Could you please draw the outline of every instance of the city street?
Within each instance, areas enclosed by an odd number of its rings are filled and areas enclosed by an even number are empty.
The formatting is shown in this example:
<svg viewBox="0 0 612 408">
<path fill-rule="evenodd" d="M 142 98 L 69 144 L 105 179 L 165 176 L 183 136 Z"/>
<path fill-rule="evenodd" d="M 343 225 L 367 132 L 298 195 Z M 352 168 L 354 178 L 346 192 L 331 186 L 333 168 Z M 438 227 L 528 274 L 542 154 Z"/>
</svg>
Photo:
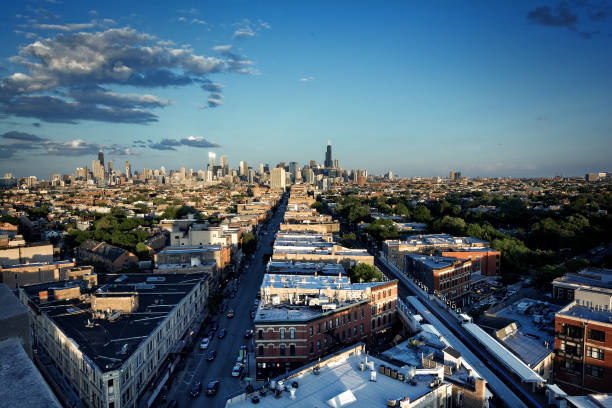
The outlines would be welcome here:
<svg viewBox="0 0 612 408">
<path fill-rule="evenodd" d="M 217 314 L 211 317 L 211 321 L 218 321 L 219 328 L 211 340 L 208 350 L 199 350 L 199 338 L 192 352 L 185 361 L 185 368 L 172 379 L 167 401 L 177 400 L 179 407 L 194 407 L 198 406 L 215 407 L 224 407 L 228 396 L 244 389 L 248 384 L 247 380 L 231 376 L 232 369 L 235 364 L 242 345 L 248 345 L 249 357 L 245 366 L 246 373 L 245 378 L 255 378 L 255 365 L 253 338 L 245 339 L 244 335 L 246 330 L 253 328 L 253 320 L 249 317 L 265 271 L 264 254 L 271 252 L 274 238 L 283 217 L 286 200 L 282 199 L 278 209 L 266 228 L 262 230 L 258 237 L 258 247 L 253 258 L 244 260 L 249 265 L 237 280 L 229 281 L 225 292 L 230 293 L 232 288 L 236 287 L 237 291 L 234 297 L 226 297 L 223 302 L 225 312 Z M 212 380 L 220 381 L 220 387 L 216 396 L 207 396 L 205 392 L 207 384 Z M 189 394 L 192 384 L 197 380 L 201 380 L 203 386 L 201 395 L 196 398 L 191 398 Z M 210 350 L 215 350 L 217 355 L 214 361 L 207 361 L 206 356 Z M 228 331 L 224 339 L 220 339 L 216 336 L 223 327 Z M 235 315 L 232 319 L 225 316 L 230 308 L 234 310 Z M 209 324 L 204 333 L 208 332 Z"/>
</svg>

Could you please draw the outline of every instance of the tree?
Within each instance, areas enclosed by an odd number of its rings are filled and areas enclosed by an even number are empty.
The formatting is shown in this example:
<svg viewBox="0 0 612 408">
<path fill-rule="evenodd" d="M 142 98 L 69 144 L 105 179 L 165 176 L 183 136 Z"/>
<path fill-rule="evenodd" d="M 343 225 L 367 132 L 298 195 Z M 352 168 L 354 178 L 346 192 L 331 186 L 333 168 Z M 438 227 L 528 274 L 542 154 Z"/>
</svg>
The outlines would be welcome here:
<svg viewBox="0 0 612 408">
<path fill-rule="evenodd" d="M 377 282 L 382 280 L 382 273 L 375 267 L 368 264 L 363 263 L 359 263 L 351 268 L 349 272 L 349 276 L 352 283 L 369 282 Z"/>
<path fill-rule="evenodd" d="M 242 238 L 242 248 L 243 252 L 247 255 L 254 253 L 257 247 L 257 239 L 255 235 L 250 233 L 245 233 Z"/>
<path fill-rule="evenodd" d="M 395 239 L 399 238 L 399 232 L 397 228 L 392 220 L 384 219 L 377 219 L 366 227 L 366 232 L 369 234 L 379 243 L 385 240 L 391 239 Z"/>
<path fill-rule="evenodd" d="M 148 260 L 150 259 L 150 256 L 149 249 L 144 243 L 140 242 L 138 244 L 137 242 L 135 249 L 135 253 L 141 261 Z"/>
<path fill-rule="evenodd" d="M 351 248 L 355 247 L 357 243 L 357 238 L 355 234 L 353 233 L 347 233 L 342 236 L 342 240 L 341 241 L 342 245 L 346 247 Z"/>
<path fill-rule="evenodd" d="M 320 213 L 322 210 L 323 206 L 322 202 L 318 201 L 317 201 L 312 204 L 311 204 L 310 208 L 314 209 L 318 212 Z"/>
<path fill-rule="evenodd" d="M 417 205 L 414 211 L 412 216 L 415 221 L 427 223 L 427 222 L 431 221 L 432 217 L 430 211 L 425 205 L 421 204 Z"/>
</svg>

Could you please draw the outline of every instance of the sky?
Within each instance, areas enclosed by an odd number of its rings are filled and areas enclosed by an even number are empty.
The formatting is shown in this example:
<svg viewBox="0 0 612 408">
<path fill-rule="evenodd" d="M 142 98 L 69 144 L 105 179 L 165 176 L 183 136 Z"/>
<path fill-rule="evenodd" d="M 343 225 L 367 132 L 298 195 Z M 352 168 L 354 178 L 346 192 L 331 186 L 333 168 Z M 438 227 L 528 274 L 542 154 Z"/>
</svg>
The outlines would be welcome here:
<svg viewBox="0 0 612 408">
<path fill-rule="evenodd" d="M 181 1 L 165 2 L 28 0 L 3 4 L 0 20 L 0 174 L 8 173 L 49 179 L 51 173 L 69 174 L 96 158 L 99 150 L 120 169 L 127 159 L 134 168 L 206 168 L 209 150 L 226 157 L 233 168 L 243 159 L 256 170 L 260 163 L 323 161 L 327 141 L 332 143 L 334 157 L 343 169 L 366 169 L 375 175 L 389 171 L 402 176 L 446 176 L 452 170 L 467 176 L 579 176 L 592 171 L 612 171 L 612 0 L 547 1 L 340 1 Z"/>
</svg>

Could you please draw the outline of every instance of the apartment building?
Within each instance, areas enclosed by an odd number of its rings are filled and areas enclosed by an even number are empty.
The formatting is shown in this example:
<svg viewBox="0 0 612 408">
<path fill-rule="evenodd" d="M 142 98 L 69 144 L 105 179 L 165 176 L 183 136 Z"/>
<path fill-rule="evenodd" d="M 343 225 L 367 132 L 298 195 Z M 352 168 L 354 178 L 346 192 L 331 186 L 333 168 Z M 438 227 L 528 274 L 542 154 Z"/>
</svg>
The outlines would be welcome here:
<svg viewBox="0 0 612 408">
<path fill-rule="evenodd" d="M 471 261 L 453 258 L 437 256 L 432 256 L 417 254 L 405 254 L 405 271 L 406 275 L 421 282 L 426 285 L 430 293 L 439 293 L 458 306 L 462 307 L 470 303 L 471 281 Z"/>
<path fill-rule="evenodd" d="M 587 289 L 579 288 L 574 291 L 574 300 L 555 314 L 555 345 L 556 355 L 554 365 L 555 382 L 566 392 L 571 395 L 583 395 L 601 392 L 609 392 L 612 379 L 612 295 Z"/>
<path fill-rule="evenodd" d="M 77 279 L 85 275 L 93 274 L 94 271 L 92 266 L 86 266 L 76 267 L 74 259 L 54 262 L 36 263 L 8 266 L 0 266 L 0 281 L 12 289 L 22 286 L 30 285 L 63 280 L 70 280 Z"/>
<path fill-rule="evenodd" d="M 355 342 L 364 342 L 370 344 L 376 339 L 377 334 L 390 328 L 396 320 L 397 281 L 350 284 L 348 277 L 280 275 L 265 274 L 261 288 L 261 303 L 257 310 L 255 318 L 256 373 L 258 379 L 266 379 L 284 373 Z"/>
<path fill-rule="evenodd" d="M 160 373 L 167 369 L 167 359 L 175 351 L 175 346 L 190 332 L 191 326 L 205 309 L 208 292 L 206 281 L 202 275 L 199 279 L 194 275 L 154 275 L 135 274 L 131 275 L 106 275 L 97 287 L 81 282 L 56 282 L 20 288 L 20 299 L 28 310 L 31 321 L 34 343 L 39 353 L 47 355 L 57 369 L 70 384 L 85 406 L 99 408 L 138 407 L 145 392 Z"/>
</svg>

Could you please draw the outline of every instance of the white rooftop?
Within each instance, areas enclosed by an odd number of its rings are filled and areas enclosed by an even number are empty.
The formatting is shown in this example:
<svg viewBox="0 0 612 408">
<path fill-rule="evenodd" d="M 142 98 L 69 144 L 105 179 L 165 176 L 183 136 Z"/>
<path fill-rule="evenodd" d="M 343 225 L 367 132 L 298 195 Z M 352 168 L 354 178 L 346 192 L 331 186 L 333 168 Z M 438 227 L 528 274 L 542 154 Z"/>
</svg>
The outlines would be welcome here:
<svg viewBox="0 0 612 408">
<path fill-rule="evenodd" d="M 374 369 L 376 373 L 376 381 L 370 381 L 371 371 L 366 367 L 364 371 L 360 371 L 359 364 L 366 361 L 366 356 L 362 354 L 353 354 L 329 363 L 322 362 L 319 374 L 315 375 L 312 369 L 306 369 L 297 374 L 285 380 L 285 386 L 290 388 L 293 381 L 297 381 L 298 387 L 295 393 L 295 400 L 290 399 L 290 392 L 283 392 L 281 398 L 276 398 L 269 393 L 264 397 L 260 397 L 262 406 L 271 408 L 300 407 L 324 407 L 333 406 L 327 402 L 333 399 L 337 402 L 351 400 L 353 395 L 355 401 L 351 403 L 350 407 L 385 407 L 389 399 L 399 400 L 407 396 L 412 402 L 433 390 L 428 386 L 435 377 L 430 375 L 414 377 L 418 384 L 414 386 L 377 372 L 381 363 L 389 368 L 390 364 L 369 356 L 368 361 L 374 362 Z M 249 399 L 233 402 L 229 400 L 225 407 L 253 407 Z M 401 372 L 401 367 L 391 367 Z"/>
</svg>

